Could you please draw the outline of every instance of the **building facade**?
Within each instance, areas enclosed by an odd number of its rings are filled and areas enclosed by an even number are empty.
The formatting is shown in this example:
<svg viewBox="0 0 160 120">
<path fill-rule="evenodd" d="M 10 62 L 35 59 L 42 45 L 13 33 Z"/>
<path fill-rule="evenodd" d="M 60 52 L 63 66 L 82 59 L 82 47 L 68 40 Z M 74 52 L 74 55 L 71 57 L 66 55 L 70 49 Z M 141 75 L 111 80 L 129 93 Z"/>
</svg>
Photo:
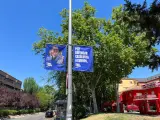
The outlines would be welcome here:
<svg viewBox="0 0 160 120">
<path fill-rule="evenodd" d="M 149 79 L 149 81 L 148 81 L 140 87 L 139 88 L 135 87 L 136 88 L 129 89 L 121 93 L 121 98 L 122 98 L 120 102 L 125 106 L 131 105 L 134 106 L 134 105 L 137 106 L 141 114 L 156 115 L 160 115 L 160 83 L 159 79 L 158 79 L 154 77 L 152 78 L 154 79 Z"/>
<path fill-rule="evenodd" d="M 17 90 L 21 90 L 21 88 L 22 82 L 19 80 L 18 80 L 12 76 L 1 70 L 0 71 L 0 87 L 3 86 L 4 86 L 11 89 Z"/>
<path fill-rule="evenodd" d="M 138 83 L 138 80 L 130 78 L 125 78 L 123 79 L 122 79 L 119 85 L 119 89 L 118 87 L 119 91 L 118 89 L 119 93 L 120 93 L 129 89 L 132 88 L 136 87 Z"/>
<path fill-rule="evenodd" d="M 123 78 L 120 83 L 119 85 L 119 89 L 118 92 L 121 93 L 125 91 L 137 88 L 139 89 L 140 88 L 144 85 L 146 85 L 146 83 L 156 82 L 160 82 L 160 74 L 159 74 L 146 78 Z"/>
</svg>

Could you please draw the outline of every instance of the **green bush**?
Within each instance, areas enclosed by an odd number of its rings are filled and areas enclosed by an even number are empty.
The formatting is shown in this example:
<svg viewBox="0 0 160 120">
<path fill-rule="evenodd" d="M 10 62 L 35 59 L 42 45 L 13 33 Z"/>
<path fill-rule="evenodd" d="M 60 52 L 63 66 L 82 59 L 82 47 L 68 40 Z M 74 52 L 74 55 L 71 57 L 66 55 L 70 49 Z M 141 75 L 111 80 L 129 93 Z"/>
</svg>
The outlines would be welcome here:
<svg viewBox="0 0 160 120">
<path fill-rule="evenodd" d="M 8 110 L 8 114 L 11 115 L 17 115 L 18 111 L 16 110 Z"/>
<path fill-rule="evenodd" d="M 85 107 L 82 106 L 84 105 L 76 105 L 76 107 L 73 107 L 73 115 L 75 119 L 77 119 L 84 118 L 87 112 L 87 109 L 86 111 Z"/>
<path fill-rule="evenodd" d="M 37 113 L 41 111 L 38 107 L 36 110 L 35 108 L 35 113 Z"/>
<path fill-rule="evenodd" d="M 7 116 L 9 115 L 9 112 L 6 110 L 0 110 L 0 117 Z"/>
<path fill-rule="evenodd" d="M 26 114 L 30 114 L 40 112 L 40 109 L 34 109 L 36 110 L 29 109 L 27 110 L 24 109 L 20 110 L 0 110 L 0 117 L 2 117 L 10 115 L 17 115 Z"/>
<path fill-rule="evenodd" d="M 0 110 L 0 117 L 11 115 L 17 115 L 18 111 L 16 110 Z"/>
<path fill-rule="evenodd" d="M 31 109 L 29 109 L 28 112 L 30 114 L 34 113 L 35 111 Z"/>
<path fill-rule="evenodd" d="M 21 110 L 18 110 L 18 114 L 20 115 L 21 114 L 27 114 L 28 112 L 28 110 L 23 110 L 25 109 Z"/>
</svg>

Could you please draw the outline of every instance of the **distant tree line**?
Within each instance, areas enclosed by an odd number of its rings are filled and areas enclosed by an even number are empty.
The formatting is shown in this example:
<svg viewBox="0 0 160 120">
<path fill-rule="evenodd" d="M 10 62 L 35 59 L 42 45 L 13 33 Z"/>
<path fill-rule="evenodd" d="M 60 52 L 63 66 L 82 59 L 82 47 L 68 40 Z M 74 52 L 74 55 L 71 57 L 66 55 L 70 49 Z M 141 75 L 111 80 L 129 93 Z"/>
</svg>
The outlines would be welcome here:
<svg viewBox="0 0 160 120">
<path fill-rule="evenodd" d="M 39 103 L 39 108 L 40 106 L 41 110 L 46 110 L 51 107 L 53 107 L 54 95 L 55 91 L 54 87 L 49 85 L 44 85 L 46 86 L 41 87 L 37 84 L 35 79 L 32 77 L 28 77 L 30 78 L 26 78 L 24 81 L 23 88 L 24 88 L 24 92 L 30 94 L 32 96 L 36 97 L 36 99 L 37 99 Z M 35 100 L 34 98 L 33 100 Z"/>
</svg>

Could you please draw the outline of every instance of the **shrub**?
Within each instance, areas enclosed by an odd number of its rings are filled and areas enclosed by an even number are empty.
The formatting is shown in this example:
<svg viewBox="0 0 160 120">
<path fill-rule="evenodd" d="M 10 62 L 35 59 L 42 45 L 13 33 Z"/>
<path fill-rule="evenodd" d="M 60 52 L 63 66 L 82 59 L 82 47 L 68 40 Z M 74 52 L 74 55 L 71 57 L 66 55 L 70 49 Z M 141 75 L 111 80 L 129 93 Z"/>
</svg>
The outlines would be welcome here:
<svg viewBox="0 0 160 120">
<path fill-rule="evenodd" d="M 16 110 L 0 110 L 0 117 L 2 117 L 10 115 L 15 115 L 19 112 Z"/>
<path fill-rule="evenodd" d="M 18 112 L 19 116 L 21 114 L 28 114 L 29 113 L 28 110 L 22 109 L 23 110 L 19 110 Z"/>
<path fill-rule="evenodd" d="M 35 109 L 36 114 L 37 113 L 41 111 L 38 107 L 37 109 Z"/>
<path fill-rule="evenodd" d="M 26 114 L 30 114 L 38 112 L 40 112 L 40 109 L 34 109 L 36 110 L 29 109 L 27 110 L 23 109 L 21 110 L 0 110 L 0 117 L 4 117 L 10 115 L 17 115 Z"/>
<path fill-rule="evenodd" d="M 75 119 L 79 119 L 85 117 L 87 111 L 83 105 L 75 105 L 77 106 L 73 107 L 73 115 Z"/>
<path fill-rule="evenodd" d="M 34 113 L 34 110 L 30 109 L 28 111 L 29 114 Z"/>
<path fill-rule="evenodd" d="M 25 110 L 18 110 L 18 114 L 20 115 L 21 114 L 26 114 L 28 112 Z"/>
<path fill-rule="evenodd" d="M 35 108 L 39 107 L 39 102 L 37 98 L 36 97 L 36 96 L 29 94 L 19 91 L 12 90 L 6 87 L 4 87 L 0 86 L 0 107 L 3 108 L 5 107 L 14 108 L 16 104 L 17 109 L 18 108 L 25 108 L 29 106 L 29 107 L 34 108 Z"/>
<path fill-rule="evenodd" d="M 18 111 L 16 110 L 8 110 L 8 114 L 11 115 L 17 115 Z"/>
<path fill-rule="evenodd" d="M 0 117 L 7 116 L 9 115 L 9 112 L 6 110 L 0 110 Z"/>
</svg>

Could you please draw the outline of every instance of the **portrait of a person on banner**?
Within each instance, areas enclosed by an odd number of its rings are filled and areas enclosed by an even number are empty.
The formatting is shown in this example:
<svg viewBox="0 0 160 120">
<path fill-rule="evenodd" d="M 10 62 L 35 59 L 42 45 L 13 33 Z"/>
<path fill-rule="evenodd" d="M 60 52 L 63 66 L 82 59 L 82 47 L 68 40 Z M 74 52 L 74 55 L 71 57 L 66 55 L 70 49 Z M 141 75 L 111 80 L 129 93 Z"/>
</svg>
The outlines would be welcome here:
<svg viewBox="0 0 160 120">
<path fill-rule="evenodd" d="M 51 50 L 50 49 L 49 54 L 51 58 L 51 60 L 55 61 L 58 65 L 64 65 L 64 55 L 63 57 L 61 50 L 60 52 L 57 46 L 53 46 Z"/>
<path fill-rule="evenodd" d="M 59 45 L 47 44 L 46 49 L 45 64 L 45 68 L 51 70 L 65 71 L 66 63 L 66 46 L 62 45 Z"/>
</svg>

